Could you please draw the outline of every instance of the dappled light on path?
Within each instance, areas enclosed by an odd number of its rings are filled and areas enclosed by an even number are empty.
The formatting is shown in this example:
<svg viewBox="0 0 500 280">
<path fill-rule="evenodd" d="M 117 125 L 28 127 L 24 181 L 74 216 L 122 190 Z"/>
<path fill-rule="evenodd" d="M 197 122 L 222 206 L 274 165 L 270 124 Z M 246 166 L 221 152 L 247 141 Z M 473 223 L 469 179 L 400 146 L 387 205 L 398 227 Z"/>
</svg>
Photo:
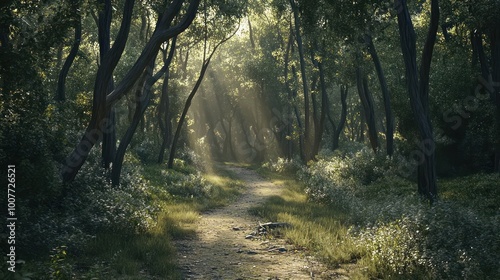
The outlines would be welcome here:
<svg viewBox="0 0 500 280">
<path fill-rule="evenodd" d="M 324 267 L 304 250 L 296 248 L 282 239 L 272 238 L 250 237 L 259 223 L 258 218 L 249 214 L 249 209 L 263 202 L 268 198 L 280 194 L 282 187 L 274 184 L 262 178 L 254 171 L 238 167 L 226 166 L 225 168 L 235 173 L 239 179 L 243 181 L 246 187 L 242 196 L 229 206 L 203 213 L 197 223 L 196 238 L 177 241 L 179 263 L 184 275 L 184 279 L 322 279 L 321 274 L 325 271 Z"/>
</svg>

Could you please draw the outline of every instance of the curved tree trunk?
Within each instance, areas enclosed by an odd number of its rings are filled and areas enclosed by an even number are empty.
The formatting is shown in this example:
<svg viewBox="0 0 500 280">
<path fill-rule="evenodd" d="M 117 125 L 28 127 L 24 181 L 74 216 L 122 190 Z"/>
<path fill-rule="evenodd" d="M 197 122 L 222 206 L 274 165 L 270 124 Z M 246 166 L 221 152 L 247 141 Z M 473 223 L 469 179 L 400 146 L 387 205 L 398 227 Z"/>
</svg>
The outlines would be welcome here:
<svg viewBox="0 0 500 280">
<path fill-rule="evenodd" d="M 131 123 L 121 141 L 117 151 L 111 177 L 113 185 L 118 185 L 119 183 L 123 161 L 126 150 L 132 139 L 138 126 L 144 118 L 144 114 L 149 104 L 151 97 L 152 86 L 165 74 L 167 73 L 174 54 L 176 37 L 174 37 L 168 58 L 166 59 L 162 68 L 154 75 L 152 75 L 156 58 L 152 60 L 150 66 L 146 69 L 146 73 L 144 73 L 143 79 L 139 81 L 139 85 L 141 85 L 136 92 L 135 96 L 136 98 L 136 109 Z"/>
<path fill-rule="evenodd" d="M 373 43 L 372 37 L 367 33 L 364 38 L 368 48 L 369 53 L 373 60 L 378 77 L 382 93 L 384 103 L 386 122 L 386 143 L 387 155 L 392 156 L 394 151 L 394 118 L 392 112 L 390 97 L 390 94 L 385 77 L 377 52 Z"/>
<path fill-rule="evenodd" d="M 160 101 L 161 108 L 159 112 L 160 123 L 163 123 L 163 128 L 160 129 L 162 136 L 162 142 L 159 153 L 157 162 L 160 164 L 164 162 L 164 155 L 167 147 L 171 144 L 172 134 L 172 126 L 170 108 L 170 99 L 168 91 L 168 85 L 169 75 L 170 74 L 166 73 L 162 87 L 162 93 Z"/>
<path fill-rule="evenodd" d="M 67 159 L 62 171 L 63 182 L 67 182 L 72 181 L 88 156 L 90 151 L 94 145 L 102 139 L 104 131 L 109 130 L 107 117 L 108 113 L 106 101 L 106 95 L 108 91 L 113 72 L 121 56 L 128 38 L 131 23 L 134 0 L 127 0 L 124 7 L 123 18 L 117 38 L 111 50 L 107 52 L 98 69 L 95 82 L 94 89 L 92 116 L 89 124 L 84 135 L 74 150 Z"/>
<path fill-rule="evenodd" d="M 395 7 L 397 11 L 399 30 L 402 50 L 406 71 L 407 86 L 412 110 L 419 130 L 421 145 L 424 149 L 420 152 L 421 160 L 418 166 L 418 192 L 432 201 L 437 197 L 437 189 L 435 163 L 434 142 L 431 123 L 429 116 L 428 98 L 429 86 L 429 77 L 432 54 L 439 22 L 439 9 L 437 0 L 431 0 L 431 22 L 429 28 L 428 36 L 423 50 L 420 75 L 420 83 L 419 81 L 416 57 L 416 38 L 415 33 L 409 12 L 407 7 L 406 0 L 395 0 Z"/>
<path fill-rule="evenodd" d="M 167 168 L 172 169 L 173 167 L 173 162 L 175 157 L 175 153 L 180 136 L 180 133 L 188 111 L 191 105 L 193 99 L 196 93 L 202 82 L 204 76 L 208 67 L 210 60 L 204 62 L 197 81 L 187 99 L 176 129 L 172 143 L 170 151 L 169 162 L 168 160 Z"/>
<path fill-rule="evenodd" d="M 130 91 L 146 67 L 159 50 L 162 43 L 184 31 L 191 23 L 194 19 L 200 2 L 200 0 L 191 0 L 188 8 L 184 16 L 176 26 L 169 27 L 175 16 L 178 15 L 182 7 L 183 0 L 174 0 L 168 7 L 162 16 L 160 22 L 133 67 L 129 70 L 125 76 L 115 89 L 106 96 L 101 93 L 106 91 L 108 84 L 105 84 L 101 81 L 108 81 L 112 74 L 112 72 L 121 56 L 121 52 L 126 42 L 131 21 L 131 17 L 134 0 L 127 0 L 124 10 L 124 14 L 121 27 L 116 40 L 109 55 L 101 64 L 99 68 L 94 89 L 94 105 L 91 122 L 89 124 L 84 135 L 71 154 L 67 158 L 62 170 L 63 181 L 68 182 L 73 180 L 88 156 L 91 149 L 102 137 L 103 130 L 105 130 L 105 118 L 109 108 L 125 94 Z"/>
<path fill-rule="evenodd" d="M 169 162 L 168 160 L 167 168 L 172 169 L 173 167 L 173 163 L 175 156 L 177 145 L 180 135 L 180 133 L 188 111 L 191 105 L 192 101 L 202 82 L 211 60 L 213 56 L 221 45 L 233 37 L 237 30 L 229 36 L 220 41 L 213 49 L 208 58 L 204 59 L 203 64 L 201 68 L 199 76 L 192 90 L 187 99 L 175 132 L 170 151 Z"/>
<path fill-rule="evenodd" d="M 123 165 L 123 161 L 127 148 L 130 143 L 137 128 L 140 123 L 150 101 L 151 86 L 155 83 L 151 80 L 152 76 L 153 62 L 152 64 L 146 71 L 143 76 L 139 81 L 139 86 L 135 93 L 136 103 L 136 109 L 132 121 L 129 126 L 125 134 L 121 140 L 118 148 L 116 154 L 115 159 L 112 170 L 111 177 L 112 184 L 115 186 L 119 185 L 121 170 Z"/>
<path fill-rule="evenodd" d="M 66 97 L 65 91 L 66 79 L 69 72 L 70 68 L 74 61 L 78 52 L 81 40 L 82 32 L 82 28 L 81 19 L 79 16 L 75 24 L 75 28 L 74 41 L 72 47 L 68 56 L 66 59 L 64 64 L 59 74 L 56 93 L 55 100 L 60 101 L 65 101 Z"/>
</svg>

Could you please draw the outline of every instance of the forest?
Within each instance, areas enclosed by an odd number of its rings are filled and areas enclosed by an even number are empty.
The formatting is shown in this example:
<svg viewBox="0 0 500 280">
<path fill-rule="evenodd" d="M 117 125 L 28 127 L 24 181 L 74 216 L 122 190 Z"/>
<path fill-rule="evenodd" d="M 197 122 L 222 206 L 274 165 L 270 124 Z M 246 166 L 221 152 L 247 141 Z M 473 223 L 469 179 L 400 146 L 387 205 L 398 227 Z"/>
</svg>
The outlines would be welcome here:
<svg viewBox="0 0 500 280">
<path fill-rule="evenodd" d="M 0 229 L 1 279 L 495 279 L 500 273 L 500 18 L 499 0 L 335 0 L 5 0 L 0 2 L 0 152 L 2 187 L 0 203 L 5 221 Z"/>
</svg>

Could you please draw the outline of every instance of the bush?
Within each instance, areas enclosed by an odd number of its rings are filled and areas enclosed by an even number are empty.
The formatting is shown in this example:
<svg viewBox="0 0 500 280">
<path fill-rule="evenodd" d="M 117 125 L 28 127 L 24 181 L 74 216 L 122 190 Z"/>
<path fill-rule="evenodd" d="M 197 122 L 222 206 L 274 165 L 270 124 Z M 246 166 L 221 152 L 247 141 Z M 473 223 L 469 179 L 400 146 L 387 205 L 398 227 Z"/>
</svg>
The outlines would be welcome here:
<svg viewBox="0 0 500 280">
<path fill-rule="evenodd" d="M 295 173 L 302 168 L 300 164 L 298 159 L 287 159 L 279 157 L 278 157 L 276 161 L 272 160 L 273 159 L 269 160 L 262 165 L 262 167 L 278 173 L 294 174 Z"/>
<path fill-rule="evenodd" d="M 18 232 L 29 248 L 24 249 L 33 252 L 47 252 L 52 248 L 63 245 L 67 247 L 70 252 L 75 253 L 84 248 L 86 243 L 98 233 L 104 231 L 111 231 L 129 234 L 145 231 L 155 224 L 155 213 L 160 209 L 151 203 L 151 197 L 148 192 L 146 182 L 142 179 L 141 168 L 131 168 L 128 164 L 124 165 L 122 183 L 118 186 L 112 186 L 99 163 L 99 157 L 96 150 L 90 156 L 87 163 L 83 166 L 74 182 L 65 186 L 63 195 L 51 202 L 36 209 L 26 209 L 27 214 L 23 220 L 23 230 Z"/>
<path fill-rule="evenodd" d="M 405 217 L 386 224 L 382 223 L 364 229 L 360 232 L 351 232 L 352 238 L 357 247 L 365 256 L 365 260 L 360 261 L 367 267 L 366 273 L 372 278 L 388 278 L 392 279 L 402 275 L 406 277 L 418 274 L 422 270 L 425 265 L 425 261 L 420 257 L 422 256 L 419 245 L 420 239 L 419 231 L 415 229 L 415 224 Z"/>
<path fill-rule="evenodd" d="M 161 173 L 164 178 L 165 183 L 164 187 L 167 192 L 174 197 L 189 198 L 200 198 L 209 197 L 213 186 L 206 181 L 199 173 L 192 174 L 192 173 L 185 174 L 180 172 L 170 170 L 166 170 L 161 172 Z"/>
<path fill-rule="evenodd" d="M 398 171 L 407 163 L 401 156 L 396 155 L 392 158 L 372 154 L 368 149 L 364 148 L 356 152 L 336 152 L 298 170 L 298 178 L 306 185 L 305 190 L 310 199 L 344 210 L 349 214 L 347 219 L 352 226 L 348 237 L 351 243 L 357 244 L 357 251 L 362 252 L 359 262 L 365 268 L 364 276 L 371 278 L 394 278 L 405 279 L 409 277 L 421 279 L 484 279 L 493 278 L 500 273 L 500 262 L 497 257 L 500 253 L 500 214 L 497 203 L 500 198 L 498 191 L 498 174 L 489 175 L 481 174 L 452 180 L 443 183 L 443 198 L 431 206 L 416 194 L 416 184 L 410 181 Z M 279 169 L 268 164 L 268 168 Z"/>
</svg>

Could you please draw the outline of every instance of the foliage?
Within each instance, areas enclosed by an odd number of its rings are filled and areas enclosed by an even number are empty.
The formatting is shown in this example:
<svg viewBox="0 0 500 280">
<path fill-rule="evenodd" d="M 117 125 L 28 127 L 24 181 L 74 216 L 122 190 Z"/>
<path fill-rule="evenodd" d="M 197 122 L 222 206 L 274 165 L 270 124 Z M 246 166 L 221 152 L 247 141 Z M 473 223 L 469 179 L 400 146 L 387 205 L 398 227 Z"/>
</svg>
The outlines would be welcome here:
<svg viewBox="0 0 500 280">
<path fill-rule="evenodd" d="M 295 228 L 286 234 L 295 244 L 313 249 L 328 262 L 334 264 L 346 264 L 355 259 L 357 269 L 350 275 L 362 278 L 416 279 L 480 279 L 491 278 L 498 274 L 498 261 L 496 257 L 500 252 L 498 235 L 500 214 L 498 210 L 498 174 L 474 175 L 455 179 L 441 180 L 443 197 L 430 206 L 414 194 L 414 183 L 396 173 L 401 161 L 363 152 L 364 148 L 357 152 L 338 152 L 300 169 L 297 177 L 303 186 L 291 188 L 297 195 L 283 194 L 284 201 L 274 199 L 256 210 L 256 214 L 292 223 Z M 312 203 L 300 202 L 299 192 L 305 192 Z M 338 253 L 331 252 L 333 246 Z M 267 163 L 266 168 L 274 168 Z M 318 235 L 310 233 L 318 231 Z"/>
<path fill-rule="evenodd" d="M 293 174 L 297 171 L 302 168 L 302 164 L 298 163 L 299 160 L 295 159 L 290 160 L 279 157 L 278 156 L 277 160 L 273 160 L 271 159 L 266 162 L 262 165 L 263 168 L 268 169 L 273 172 L 288 174 Z"/>
</svg>

